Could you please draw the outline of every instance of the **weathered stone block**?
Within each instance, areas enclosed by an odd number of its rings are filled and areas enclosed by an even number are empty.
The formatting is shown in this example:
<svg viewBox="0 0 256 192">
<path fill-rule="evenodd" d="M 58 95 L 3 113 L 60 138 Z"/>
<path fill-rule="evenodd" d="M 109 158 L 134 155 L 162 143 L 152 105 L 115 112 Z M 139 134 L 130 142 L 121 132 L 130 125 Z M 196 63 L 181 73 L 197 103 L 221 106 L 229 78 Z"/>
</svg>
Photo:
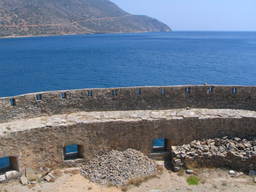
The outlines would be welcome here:
<svg viewBox="0 0 256 192">
<path fill-rule="evenodd" d="M 9 180 L 16 179 L 20 177 L 20 173 L 18 171 L 14 170 L 10 171 L 9 171 L 5 173 L 7 180 Z"/>
<path fill-rule="evenodd" d="M 29 183 L 28 178 L 27 180 L 26 176 L 22 175 L 20 178 L 20 183 L 24 185 L 28 185 Z"/>
<path fill-rule="evenodd" d="M 0 175 L 0 183 L 6 182 L 7 180 L 5 174 L 4 175 Z"/>
</svg>

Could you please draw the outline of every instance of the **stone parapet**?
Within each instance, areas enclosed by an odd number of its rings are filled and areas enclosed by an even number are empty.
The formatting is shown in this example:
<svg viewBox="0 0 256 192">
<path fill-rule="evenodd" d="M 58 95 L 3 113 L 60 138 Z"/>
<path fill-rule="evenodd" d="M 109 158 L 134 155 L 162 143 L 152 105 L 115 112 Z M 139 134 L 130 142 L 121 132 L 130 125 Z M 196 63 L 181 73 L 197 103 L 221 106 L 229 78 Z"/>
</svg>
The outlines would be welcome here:
<svg viewBox="0 0 256 192">
<path fill-rule="evenodd" d="M 139 110 L 161 110 L 183 108 L 189 107 L 194 108 L 225 109 L 233 109 L 256 110 L 256 87 L 234 86 L 223 86 L 211 85 L 193 86 L 187 85 L 185 86 L 155 87 L 142 87 L 120 88 L 96 89 L 69 90 L 63 91 L 42 92 L 11 97 L 0 98 L 0 122 L 4 122 L 11 121 L 15 119 L 33 118 L 48 115 L 63 114 L 84 111 L 116 111 Z"/>
</svg>

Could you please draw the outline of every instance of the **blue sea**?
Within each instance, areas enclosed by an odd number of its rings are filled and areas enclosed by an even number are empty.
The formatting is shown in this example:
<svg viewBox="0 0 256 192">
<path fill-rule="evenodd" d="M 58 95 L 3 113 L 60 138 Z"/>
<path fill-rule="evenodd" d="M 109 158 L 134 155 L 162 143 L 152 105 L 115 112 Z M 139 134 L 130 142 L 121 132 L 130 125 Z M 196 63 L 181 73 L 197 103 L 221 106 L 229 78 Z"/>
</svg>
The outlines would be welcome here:
<svg viewBox="0 0 256 192">
<path fill-rule="evenodd" d="M 211 84 L 221 84 L 256 85 L 256 32 L 171 32 L 168 33 L 116 34 L 79 35 L 67 36 L 41 37 L 6 39 L 0 39 L 0 96 L 11 96 L 25 93 L 50 90 L 54 90 L 84 88 L 117 87 L 134 86 L 157 85 L 200 84 L 206 83 Z"/>
</svg>

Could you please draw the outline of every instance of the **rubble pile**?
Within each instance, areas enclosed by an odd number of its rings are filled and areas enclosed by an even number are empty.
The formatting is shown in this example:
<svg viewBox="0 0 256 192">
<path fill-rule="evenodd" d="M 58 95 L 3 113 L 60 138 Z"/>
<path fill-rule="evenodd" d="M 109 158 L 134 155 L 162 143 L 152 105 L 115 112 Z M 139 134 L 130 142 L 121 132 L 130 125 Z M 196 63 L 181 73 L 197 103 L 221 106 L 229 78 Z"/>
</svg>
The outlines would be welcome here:
<svg viewBox="0 0 256 192">
<path fill-rule="evenodd" d="M 57 170 L 51 170 L 47 168 L 40 168 L 40 170 L 35 170 L 31 168 L 26 168 L 24 172 L 19 172 L 15 170 L 8 171 L 4 174 L 0 175 L 0 183 L 8 182 L 8 181 L 12 180 L 19 179 L 21 184 L 26 185 L 40 183 L 49 182 L 53 182 L 57 179 L 58 175 L 57 172 L 60 172 Z"/>
<path fill-rule="evenodd" d="M 206 139 L 201 141 L 197 140 L 193 141 L 189 144 L 184 145 L 180 146 L 173 146 L 171 151 L 172 155 L 172 162 L 173 168 L 176 172 L 182 168 L 209 167 L 220 167 L 231 168 L 236 170 L 248 172 L 250 170 L 256 170 L 256 138 L 243 139 L 236 137 L 232 138 L 224 137 L 222 138 Z"/>
<path fill-rule="evenodd" d="M 157 166 L 155 162 L 140 152 L 132 149 L 128 149 L 122 152 L 113 150 L 109 152 L 105 153 L 98 154 L 94 159 L 90 161 L 81 168 L 81 174 L 92 181 L 100 184 L 107 185 L 115 185 L 119 186 L 128 184 L 130 181 L 147 177 L 152 176 L 157 174 Z"/>
</svg>

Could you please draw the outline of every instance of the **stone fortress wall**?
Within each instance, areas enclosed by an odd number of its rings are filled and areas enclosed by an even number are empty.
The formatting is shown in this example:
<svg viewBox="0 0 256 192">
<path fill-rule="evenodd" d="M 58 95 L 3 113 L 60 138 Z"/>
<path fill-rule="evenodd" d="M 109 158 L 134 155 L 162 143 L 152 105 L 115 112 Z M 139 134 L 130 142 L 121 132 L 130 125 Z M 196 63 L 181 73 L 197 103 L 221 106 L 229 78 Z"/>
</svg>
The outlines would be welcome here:
<svg viewBox="0 0 256 192">
<path fill-rule="evenodd" d="M 38 117 L 44 115 L 62 114 L 80 111 L 95 111 L 140 110 L 160 110 L 189 107 L 193 108 L 236 109 L 256 110 L 256 87 L 228 86 L 184 86 L 162 87 L 144 87 L 124 88 L 102 89 L 91 89 L 77 90 L 59 91 L 36 93 L 12 97 L 0 98 L 0 122 L 12 121 L 14 119 Z"/>
<path fill-rule="evenodd" d="M 37 169 L 41 167 L 55 168 L 66 165 L 63 148 L 67 145 L 78 144 L 81 159 L 89 160 L 100 151 L 117 150 L 124 150 L 128 148 L 133 148 L 141 151 L 149 155 L 152 151 L 152 141 L 157 138 L 166 138 L 167 146 L 187 143 L 195 139 L 227 136 L 238 136 L 243 137 L 256 136 L 256 87 L 203 85 L 203 86 L 144 87 L 101 89 L 92 89 L 46 92 L 30 94 L 12 97 L 0 98 L 0 157 L 11 157 L 14 169 L 21 171 L 29 167 Z"/>
</svg>

